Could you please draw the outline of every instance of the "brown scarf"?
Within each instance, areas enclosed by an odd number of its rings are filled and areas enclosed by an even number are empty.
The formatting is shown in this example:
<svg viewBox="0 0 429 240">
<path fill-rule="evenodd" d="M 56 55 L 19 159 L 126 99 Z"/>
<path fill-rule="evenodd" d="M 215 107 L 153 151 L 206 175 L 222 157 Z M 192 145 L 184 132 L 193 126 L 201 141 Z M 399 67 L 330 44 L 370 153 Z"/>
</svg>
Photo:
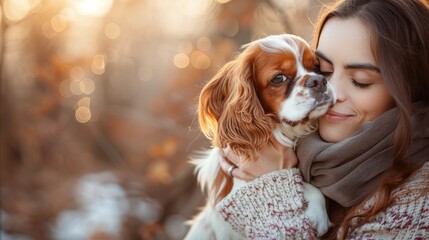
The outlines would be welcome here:
<svg viewBox="0 0 429 240">
<path fill-rule="evenodd" d="M 362 200 L 375 190 L 384 171 L 392 165 L 393 161 L 393 148 L 392 141 L 399 117 L 399 110 L 395 108 L 385 113 L 373 121 L 363 125 L 363 127 L 351 136 L 337 143 L 328 143 L 322 140 L 317 132 L 301 140 L 297 147 L 297 155 L 299 159 L 299 167 L 303 175 L 304 180 L 320 188 L 324 195 L 345 207 L 349 207 L 354 205 Z M 414 125 L 414 135 L 411 149 L 407 155 L 413 163 L 420 165 L 429 160 L 429 107 L 424 107 L 424 104 L 419 103 L 414 105 L 418 110 L 412 117 Z"/>
</svg>

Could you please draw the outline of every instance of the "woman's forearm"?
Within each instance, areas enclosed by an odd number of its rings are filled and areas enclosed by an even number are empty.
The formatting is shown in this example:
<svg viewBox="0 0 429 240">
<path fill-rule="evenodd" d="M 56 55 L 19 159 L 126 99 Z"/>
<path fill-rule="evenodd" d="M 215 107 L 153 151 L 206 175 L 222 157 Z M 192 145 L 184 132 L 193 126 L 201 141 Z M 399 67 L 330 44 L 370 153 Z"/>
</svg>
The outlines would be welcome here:
<svg viewBox="0 0 429 240">
<path fill-rule="evenodd" d="M 251 239 L 286 239 L 290 238 L 297 239 L 316 239 L 316 231 L 312 228 L 309 220 L 304 214 L 305 203 L 303 193 L 303 181 L 298 168 L 290 168 L 277 171 L 264 175 L 231 193 L 217 205 L 217 212 L 220 213 L 224 220 L 228 222 L 231 227 L 242 236 Z"/>
</svg>

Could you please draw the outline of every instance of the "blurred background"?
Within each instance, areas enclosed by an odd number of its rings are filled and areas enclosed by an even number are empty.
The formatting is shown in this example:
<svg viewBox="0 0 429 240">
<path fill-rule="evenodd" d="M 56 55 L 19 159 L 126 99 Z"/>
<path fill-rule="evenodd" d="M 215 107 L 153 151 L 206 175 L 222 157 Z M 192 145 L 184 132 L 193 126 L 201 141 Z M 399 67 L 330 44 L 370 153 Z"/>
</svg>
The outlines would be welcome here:
<svg viewBox="0 0 429 240">
<path fill-rule="evenodd" d="M 1 82 L 0 207 L 0 240 L 55 239 L 182 239 L 188 228 L 185 222 L 193 217 L 205 201 L 188 160 L 193 153 L 209 147 L 210 143 L 199 131 L 195 110 L 199 91 L 224 63 L 232 59 L 243 44 L 270 34 L 295 33 L 310 41 L 314 22 L 321 6 L 330 1 L 314 0 L 2 0 L 0 7 L 0 70 Z"/>
</svg>

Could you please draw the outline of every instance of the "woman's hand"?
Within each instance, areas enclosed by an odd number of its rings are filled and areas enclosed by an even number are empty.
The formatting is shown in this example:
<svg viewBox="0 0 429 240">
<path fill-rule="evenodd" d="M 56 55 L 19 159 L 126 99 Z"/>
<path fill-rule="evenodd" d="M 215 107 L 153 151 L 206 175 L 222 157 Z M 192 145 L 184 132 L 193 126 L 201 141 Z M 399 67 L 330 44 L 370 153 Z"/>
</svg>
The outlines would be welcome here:
<svg viewBox="0 0 429 240">
<path fill-rule="evenodd" d="M 267 173 L 285 168 L 289 168 L 296 167 L 298 163 L 298 160 L 295 153 L 292 148 L 279 147 L 275 148 L 268 148 L 261 152 L 259 159 L 255 160 L 250 160 L 244 161 L 241 157 L 237 155 L 228 147 L 224 150 L 225 156 L 220 159 L 220 165 L 223 171 L 229 175 L 245 181 L 251 181 Z"/>
</svg>

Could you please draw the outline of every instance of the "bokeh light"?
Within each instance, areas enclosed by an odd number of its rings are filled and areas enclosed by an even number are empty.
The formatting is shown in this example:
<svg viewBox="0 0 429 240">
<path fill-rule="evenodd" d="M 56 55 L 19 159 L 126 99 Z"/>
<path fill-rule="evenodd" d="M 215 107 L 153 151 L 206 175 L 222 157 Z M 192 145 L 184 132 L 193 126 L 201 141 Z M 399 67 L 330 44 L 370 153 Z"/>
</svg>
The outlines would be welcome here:
<svg viewBox="0 0 429 240">
<path fill-rule="evenodd" d="M 210 50 L 212 44 L 210 38 L 206 37 L 202 37 L 197 40 L 197 48 L 201 50 L 202 51 L 206 51 Z"/>
<path fill-rule="evenodd" d="M 91 99 L 88 97 L 84 97 L 80 99 L 77 103 L 77 108 L 81 107 L 85 107 L 89 108 L 90 106 Z"/>
<path fill-rule="evenodd" d="M 69 0 L 72 5 L 76 10 L 77 13 L 81 15 L 88 16 L 100 17 L 106 14 L 110 9 L 113 3 L 113 0 Z"/>
<path fill-rule="evenodd" d="M 99 75 L 104 73 L 105 69 L 106 62 L 105 61 L 105 56 L 101 54 L 97 54 L 93 57 L 92 70 L 95 74 L 99 74 Z"/>
<path fill-rule="evenodd" d="M 80 86 L 80 80 L 72 80 L 70 83 L 69 88 L 72 94 L 75 95 L 81 95 L 82 93 Z"/>
<path fill-rule="evenodd" d="M 29 13 L 31 8 L 30 1 L 28 0 L 5 0 L 3 3 L 5 17 L 11 21 L 18 21 L 23 19 Z"/>
<path fill-rule="evenodd" d="M 70 71 L 70 77 L 74 80 L 81 80 L 84 76 L 84 72 L 83 68 L 79 66 L 77 66 L 73 67 Z"/>
<path fill-rule="evenodd" d="M 85 123 L 91 120 L 92 114 L 90 109 L 91 99 L 88 97 L 82 97 L 77 103 L 75 109 L 76 107 L 75 116 L 76 120 L 81 123 Z"/>
<path fill-rule="evenodd" d="M 190 57 L 191 63 L 195 68 L 199 69 L 204 70 L 209 68 L 211 64 L 211 60 L 210 59 L 207 55 L 200 51 L 195 51 L 191 53 Z"/>
<path fill-rule="evenodd" d="M 89 108 L 90 107 L 83 106 L 82 107 L 78 107 L 78 108 L 75 112 L 75 117 L 78 122 L 82 123 L 86 123 L 91 120 L 91 112 Z"/>
<path fill-rule="evenodd" d="M 65 16 L 61 15 L 56 15 L 51 19 L 51 23 L 52 29 L 56 32 L 61 32 L 65 30 L 68 24 L 67 19 Z"/>
<path fill-rule="evenodd" d="M 84 79 L 80 81 L 79 86 L 81 92 L 88 95 L 92 94 L 95 90 L 95 84 L 93 80 L 88 78 L 84 78 Z"/>
<path fill-rule="evenodd" d="M 108 23 L 105 28 L 105 36 L 110 39 L 115 39 L 119 37 L 121 32 L 120 31 L 120 27 L 115 23 Z"/>
<path fill-rule="evenodd" d="M 189 65 L 190 61 L 188 56 L 187 55 L 183 53 L 180 53 L 174 56 L 174 65 L 179 68 L 185 68 Z"/>
</svg>

